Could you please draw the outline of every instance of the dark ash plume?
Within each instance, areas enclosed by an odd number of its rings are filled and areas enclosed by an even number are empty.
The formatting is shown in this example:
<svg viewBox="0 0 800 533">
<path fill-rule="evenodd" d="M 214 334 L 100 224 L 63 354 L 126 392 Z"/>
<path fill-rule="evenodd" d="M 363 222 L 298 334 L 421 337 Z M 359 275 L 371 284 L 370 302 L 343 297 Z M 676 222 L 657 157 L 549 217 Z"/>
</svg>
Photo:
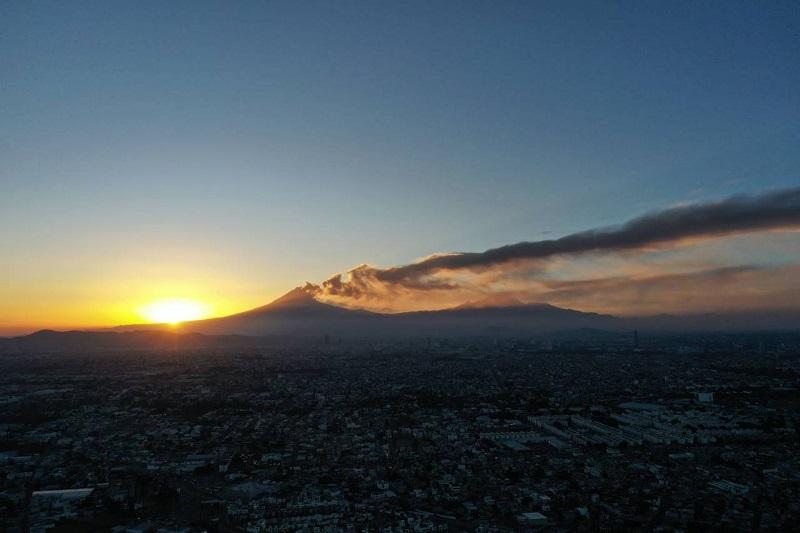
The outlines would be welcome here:
<svg viewBox="0 0 800 533">
<path fill-rule="evenodd" d="M 737 195 L 721 201 L 677 206 L 635 218 L 619 226 L 591 230 L 575 233 L 556 239 L 517 243 L 476 253 L 466 253 L 435 255 L 411 264 L 383 269 L 362 265 L 350 271 L 346 280 L 337 274 L 320 286 L 320 294 L 348 298 L 357 298 L 400 290 L 447 290 L 461 286 L 450 279 L 457 271 L 480 272 L 505 264 L 518 261 L 534 261 L 557 256 L 609 251 L 639 250 L 686 240 L 705 239 L 759 231 L 800 227 L 800 187 L 754 195 Z"/>
</svg>

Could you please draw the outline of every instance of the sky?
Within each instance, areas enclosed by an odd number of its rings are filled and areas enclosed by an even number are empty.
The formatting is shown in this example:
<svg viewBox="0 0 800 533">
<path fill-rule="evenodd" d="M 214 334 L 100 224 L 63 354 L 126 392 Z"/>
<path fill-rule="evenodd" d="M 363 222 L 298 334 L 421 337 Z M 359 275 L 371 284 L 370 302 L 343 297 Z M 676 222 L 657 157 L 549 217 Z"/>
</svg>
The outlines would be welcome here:
<svg viewBox="0 0 800 533">
<path fill-rule="evenodd" d="M 201 301 L 216 316 L 259 306 L 308 281 L 317 284 L 364 263 L 380 268 L 404 265 L 434 253 L 482 251 L 521 241 L 534 242 L 615 225 L 678 205 L 716 203 L 737 194 L 761 195 L 800 186 L 800 8 L 796 2 L 116 2 L 4 2 L 0 6 L 0 335 L 39 329 L 104 326 L 142 321 L 141 308 L 166 297 Z M 587 254 L 547 259 L 547 291 L 541 292 L 541 264 L 515 263 L 513 272 L 467 272 L 459 290 L 386 293 L 344 304 L 386 310 L 442 307 L 490 292 L 512 291 L 582 309 L 623 313 L 787 306 L 798 292 L 793 270 L 800 261 L 800 238 L 794 228 L 782 227 L 635 253 Z M 714 272 L 724 272 L 730 289 L 753 293 L 681 308 L 672 283 L 654 297 L 664 277 Z M 616 289 L 577 295 L 554 282 L 617 279 Z"/>
</svg>

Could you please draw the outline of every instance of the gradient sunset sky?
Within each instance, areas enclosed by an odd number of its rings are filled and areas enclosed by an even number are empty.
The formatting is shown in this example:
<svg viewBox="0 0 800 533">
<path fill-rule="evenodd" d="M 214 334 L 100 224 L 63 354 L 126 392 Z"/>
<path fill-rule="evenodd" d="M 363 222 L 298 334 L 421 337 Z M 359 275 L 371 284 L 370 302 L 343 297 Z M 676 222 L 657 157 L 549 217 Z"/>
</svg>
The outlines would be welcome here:
<svg viewBox="0 0 800 533">
<path fill-rule="evenodd" d="M 2 2 L 0 15 L 0 335 L 37 329 L 100 326 L 142 321 L 141 307 L 164 298 L 187 298 L 208 304 L 211 315 L 227 314 L 264 304 L 305 281 L 317 283 L 360 264 L 402 265 L 437 252 L 477 252 L 511 243 L 552 239 L 583 230 L 614 225 L 671 206 L 719 201 L 737 194 L 759 195 L 800 186 L 800 8 L 797 2 L 104 2 Z M 547 291 L 524 264 L 499 281 L 488 272 L 475 274 L 464 292 L 396 295 L 384 302 L 366 301 L 364 306 L 389 310 L 443 306 L 479 296 L 483 289 L 552 296 L 548 301 L 587 310 L 623 313 L 682 311 L 683 295 L 720 283 L 731 297 L 686 304 L 688 310 L 791 306 L 799 295 L 800 234 L 789 227 L 642 252 L 554 259 L 548 263 Z M 588 298 L 569 282 L 615 279 Z"/>
</svg>

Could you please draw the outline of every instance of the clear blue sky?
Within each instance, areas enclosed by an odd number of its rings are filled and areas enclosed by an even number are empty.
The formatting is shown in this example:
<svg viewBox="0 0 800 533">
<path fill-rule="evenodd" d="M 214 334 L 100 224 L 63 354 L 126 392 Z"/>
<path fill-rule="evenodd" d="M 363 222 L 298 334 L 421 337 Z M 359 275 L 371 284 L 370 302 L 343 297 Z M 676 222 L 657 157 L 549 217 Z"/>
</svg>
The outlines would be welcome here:
<svg viewBox="0 0 800 533">
<path fill-rule="evenodd" d="M 469 251 L 619 222 L 664 205 L 798 184 L 800 160 L 800 4 L 792 2 L 26 2 L 4 1 L 0 7 L 0 248 L 6 256 L 0 297 L 16 300 L 57 293 L 61 300 L 85 298 L 85 283 L 133 283 L 140 278 L 168 283 L 214 281 L 231 306 L 262 302 L 305 280 L 317 281 L 359 263 L 396 264 L 437 251 Z"/>
</svg>

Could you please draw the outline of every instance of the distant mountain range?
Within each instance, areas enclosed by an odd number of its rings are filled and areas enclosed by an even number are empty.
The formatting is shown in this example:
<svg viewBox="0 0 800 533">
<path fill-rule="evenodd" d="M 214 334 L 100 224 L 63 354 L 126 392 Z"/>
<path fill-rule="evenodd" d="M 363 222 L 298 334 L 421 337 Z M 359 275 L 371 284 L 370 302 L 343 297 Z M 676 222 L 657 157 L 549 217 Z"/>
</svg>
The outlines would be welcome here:
<svg viewBox="0 0 800 533">
<path fill-rule="evenodd" d="M 649 330 L 670 331 L 800 329 L 800 311 L 783 311 L 735 313 L 712 313 L 688 315 L 661 315 L 641 317 L 621 317 L 561 308 L 544 303 L 524 303 L 506 295 L 494 296 L 442 310 L 386 314 L 345 308 L 321 302 L 313 296 L 313 292 L 303 287 L 298 287 L 270 303 L 248 311 L 224 317 L 188 322 L 181 325 L 181 330 L 211 335 L 281 336 L 328 336 L 341 338 L 514 335 L 539 334 L 565 330 L 590 329 L 614 331 Z M 138 324 L 117 327 L 115 331 L 156 330 L 173 329 L 168 325 Z"/>
<path fill-rule="evenodd" d="M 487 300 L 443 310 L 385 314 L 345 308 L 321 302 L 307 289 L 298 287 L 269 304 L 244 312 L 224 317 L 188 322 L 181 325 L 182 330 L 212 335 L 231 334 L 258 336 L 323 336 L 355 338 L 375 337 L 511 335 L 576 328 L 613 328 L 619 320 L 613 316 L 563 309 L 546 304 L 526 304 L 516 301 L 502 301 L 503 306 L 493 305 L 493 301 Z M 166 325 L 139 324 L 117 327 L 115 331 L 130 331 L 146 329 L 166 329 Z"/>
<path fill-rule="evenodd" d="M 0 340 L 0 350 L 70 351 L 88 349 L 148 349 L 262 345 L 270 339 L 321 339 L 325 337 L 350 340 L 376 338 L 465 337 L 490 336 L 501 337 L 550 334 L 557 332 L 587 330 L 614 332 L 633 331 L 723 331 L 800 330 L 800 311 L 784 311 L 631 317 L 620 317 L 561 308 L 547 304 L 527 304 L 511 298 L 493 296 L 486 299 L 443 310 L 386 314 L 344 308 L 318 301 L 307 288 L 298 287 L 269 304 L 244 312 L 224 317 L 186 322 L 177 327 L 166 324 L 138 324 L 121 326 L 107 330 L 86 332 L 58 332 L 45 330 L 26 336 Z"/>
</svg>

